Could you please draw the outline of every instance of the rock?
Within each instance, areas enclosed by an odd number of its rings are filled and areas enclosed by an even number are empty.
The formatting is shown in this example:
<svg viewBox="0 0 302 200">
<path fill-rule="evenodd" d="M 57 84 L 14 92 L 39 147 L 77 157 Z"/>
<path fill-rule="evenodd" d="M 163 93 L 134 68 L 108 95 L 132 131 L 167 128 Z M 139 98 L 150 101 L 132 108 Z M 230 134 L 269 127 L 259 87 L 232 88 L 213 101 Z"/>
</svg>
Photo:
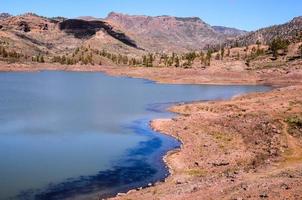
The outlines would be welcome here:
<svg viewBox="0 0 302 200">
<path fill-rule="evenodd" d="M 102 21 L 88 21 L 77 19 L 69 19 L 59 23 L 59 29 L 69 34 L 73 34 L 76 38 L 84 39 L 85 38 L 89 38 L 95 35 L 97 31 L 103 30 L 101 31 L 105 32 L 115 39 L 116 39 L 123 43 L 127 45 L 135 48 L 139 48 L 134 40 L 133 40 L 124 33 L 114 29 L 115 28 L 106 22 Z"/>
<path fill-rule="evenodd" d="M 176 185 L 178 185 L 182 184 L 182 181 L 178 180 L 176 181 Z"/>
<path fill-rule="evenodd" d="M 135 190 L 139 191 L 143 189 L 144 188 L 140 187 Z"/>
<path fill-rule="evenodd" d="M 130 194 L 136 191 L 134 190 L 130 190 L 126 193 L 129 194 Z"/>
<path fill-rule="evenodd" d="M 48 30 L 48 24 L 40 24 L 39 26 L 41 30 Z"/>
<path fill-rule="evenodd" d="M 229 162 L 225 161 L 222 161 L 213 163 L 211 164 L 215 167 L 225 166 L 229 165 Z"/>
<path fill-rule="evenodd" d="M 241 188 L 246 191 L 248 187 L 247 184 L 241 184 Z"/>
<path fill-rule="evenodd" d="M 27 22 L 23 21 L 20 21 L 18 25 L 19 26 L 19 30 L 22 31 L 26 32 L 30 32 L 31 30 Z"/>
<path fill-rule="evenodd" d="M 267 193 L 263 193 L 258 196 L 261 198 L 268 198 L 268 194 Z"/>
<path fill-rule="evenodd" d="M 199 163 L 197 162 L 193 163 L 196 165 L 194 166 L 199 166 Z"/>
<path fill-rule="evenodd" d="M 197 192 L 198 190 L 198 188 L 197 187 L 193 187 L 191 191 L 191 193 Z"/>
<path fill-rule="evenodd" d="M 282 185 L 281 183 L 281 188 L 287 190 L 291 189 L 290 188 L 287 184 L 283 183 Z"/>
<path fill-rule="evenodd" d="M 224 174 L 226 175 L 227 178 L 235 179 L 236 178 L 234 173 L 228 172 Z"/>
</svg>

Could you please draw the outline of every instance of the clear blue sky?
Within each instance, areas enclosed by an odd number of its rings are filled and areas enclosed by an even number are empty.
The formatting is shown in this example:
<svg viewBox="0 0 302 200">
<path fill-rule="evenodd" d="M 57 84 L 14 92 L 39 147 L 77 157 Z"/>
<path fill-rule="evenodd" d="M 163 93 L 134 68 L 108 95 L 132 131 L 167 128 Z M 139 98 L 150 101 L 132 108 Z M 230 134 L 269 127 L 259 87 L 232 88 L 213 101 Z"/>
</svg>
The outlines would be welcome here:
<svg viewBox="0 0 302 200">
<path fill-rule="evenodd" d="M 161 15 L 169 15 L 186 17 L 187 16 L 197 16 L 212 25 L 220 25 L 239 28 L 247 30 L 253 30 L 270 25 L 283 23 L 293 18 L 293 17 L 302 15 L 302 0 L 0 0 L 0 12 L 8 12 L 15 15 L 27 12 L 34 12 L 40 15 L 47 16 L 63 16 L 71 18 L 79 16 L 88 16 L 105 17 L 111 11 L 120 12 L 130 14 L 142 14 L 154 16 Z"/>
</svg>

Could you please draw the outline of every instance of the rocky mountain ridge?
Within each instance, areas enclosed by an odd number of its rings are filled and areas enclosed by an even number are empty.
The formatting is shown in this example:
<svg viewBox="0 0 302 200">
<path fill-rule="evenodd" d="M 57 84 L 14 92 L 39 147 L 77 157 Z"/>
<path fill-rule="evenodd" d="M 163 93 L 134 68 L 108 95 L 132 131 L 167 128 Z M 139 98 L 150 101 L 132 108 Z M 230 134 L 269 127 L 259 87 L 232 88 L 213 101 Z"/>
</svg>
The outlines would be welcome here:
<svg viewBox="0 0 302 200">
<path fill-rule="evenodd" d="M 74 19 L 68 19 L 61 17 L 48 18 L 31 13 L 27 13 L 23 15 L 15 16 L 5 13 L 0 15 L 0 45 L 8 51 L 20 53 L 26 57 L 30 57 L 38 55 L 44 55 L 48 57 L 67 55 L 72 55 L 78 48 L 102 51 L 103 50 L 110 53 L 140 57 L 149 53 L 170 53 L 174 52 L 179 53 L 194 51 L 207 50 L 210 46 L 218 45 L 253 44 L 257 41 L 264 43 L 268 42 L 275 37 L 293 38 L 300 34 L 302 29 L 302 17 L 298 17 L 285 24 L 264 28 L 257 31 L 248 33 L 244 31 L 232 28 L 217 26 L 211 26 L 197 17 L 176 17 L 164 15 L 155 17 L 140 15 L 130 15 L 112 12 L 105 19 L 101 19 L 87 16 Z"/>
<path fill-rule="evenodd" d="M 238 46 L 243 46 L 257 43 L 257 41 L 263 44 L 269 44 L 273 39 L 278 37 L 292 41 L 301 38 L 302 32 L 302 16 L 298 17 L 296 17 L 290 21 L 286 23 L 278 25 L 275 25 L 257 30 L 246 34 L 247 35 L 240 36 L 235 39 L 232 39 L 226 42 L 227 45 Z"/>
<path fill-rule="evenodd" d="M 133 37 L 142 46 L 146 49 L 158 52 L 163 51 L 167 52 L 176 51 L 198 50 L 203 49 L 209 46 L 221 43 L 228 38 L 234 38 L 235 36 L 242 35 L 243 32 L 233 28 L 232 31 L 215 31 L 217 30 L 197 17 L 175 17 L 166 15 L 153 17 L 142 15 L 130 15 L 112 12 L 108 16 L 105 20 L 123 30 Z"/>
<path fill-rule="evenodd" d="M 215 31 L 230 37 L 233 37 L 242 36 L 248 33 L 248 31 L 241 30 L 234 28 L 227 27 L 221 26 L 212 26 L 212 27 Z"/>
</svg>

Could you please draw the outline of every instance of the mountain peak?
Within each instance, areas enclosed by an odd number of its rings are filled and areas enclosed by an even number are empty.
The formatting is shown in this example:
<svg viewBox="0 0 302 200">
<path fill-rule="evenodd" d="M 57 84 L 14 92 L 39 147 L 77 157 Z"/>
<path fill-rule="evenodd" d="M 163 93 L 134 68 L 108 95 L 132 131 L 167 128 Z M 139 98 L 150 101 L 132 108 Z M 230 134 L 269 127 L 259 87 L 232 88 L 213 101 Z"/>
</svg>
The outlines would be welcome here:
<svg viewBox="0 0 302 200">
<path fill-rule="evenodd" d="M 107 19 L 120 18 L 124 17 L 131 18 L 131 17 L 136 18 L 151 18 L 156 19 L 156 18 L 160 19 L 164 18 L 169 19 L 167 18 L 178 20 L 176 21 L 189 22 L 204 22 L 198 17 L 176 17 L 168 15 L 153 16 L 141 15 L 131 15 L 123 13 L 114 12 L 110 12 L 106 18 Z"/>
<path fill-rule="evenodd" d="M 298 16 L 298 17 L 293 18 L 291 22 L 296 23 L 301 23 L 302 21 L 302 16 Z"/>
<path fill-rule="evenodd" d="M 175 17 L 176 20 L 187 22 L 204 22 L 198 17 Z"/>
</svg>

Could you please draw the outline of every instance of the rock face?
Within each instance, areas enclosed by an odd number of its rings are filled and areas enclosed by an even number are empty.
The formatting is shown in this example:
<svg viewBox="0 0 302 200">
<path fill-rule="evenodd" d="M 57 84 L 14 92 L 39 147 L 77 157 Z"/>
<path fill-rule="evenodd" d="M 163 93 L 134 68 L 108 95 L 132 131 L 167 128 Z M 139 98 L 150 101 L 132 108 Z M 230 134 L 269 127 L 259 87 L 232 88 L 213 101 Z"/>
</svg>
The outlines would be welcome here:
<svg viewBox="0 0 302 200">
<path fill-rule="evenodd" d="M 120 32 L 116 30 L 111 26 L 107 23 L 103 21 L 87 21 L 79 19 L 69 19 L 59 23 L 59 29 L 64 31 L 67 33 L 73 34 L 76 38 L 83 39 L 87 39 L 93 36 L 99 31 L 103 31 L 105 32 L 114 38 L 120 41 L 125 44 L 135 48 L 138 48 L 134 40 L 133 40 L 122 32 Z"/>
<path fill-rule="evenodd" d="M 30 30 L 29 24 L 25 21 L 21 21 L 19 22 L 18 23 L 18 30 L 25 32 L 30 32 L 31 28 Z"/>
<path fill-rule="evenodd" d="M 280 38 L 292 40 L 296 38 L 297 37 L 301 37 L 302 31 L 302 16 L 295 18 L 289 22 L 284 24 L 271 26 L 272 27 L 263 28 L 253 32 L 251 32 L 243 36 L 228 41 L 227 44 L 235 45 L 235 43 L 241 46 L 252 44 L 254 44 L 258 41 L 264 44 L 268 44 L 271 40 L 277 37 L 282 37 Z"/>
<path fill-rule="evenodd" d="M 225 34 L 216 30 L 199 18 L 194 17 L 188 18 L 183 18 L 167 16 L 159 16 L 155 17 L 145 16 L 134 16 L 111 12 L 106 19 L 106 21 L 116 26 L 133 37 L 138 43 L 141 46 L 152 51 L 178 51 L 197 50 L 205 48 L 208 45 L 218 44 L 224 41 L 230 34 Z M 233 35 L 237 36 L 237 33 L 233 32 Z"/>
</svg>

